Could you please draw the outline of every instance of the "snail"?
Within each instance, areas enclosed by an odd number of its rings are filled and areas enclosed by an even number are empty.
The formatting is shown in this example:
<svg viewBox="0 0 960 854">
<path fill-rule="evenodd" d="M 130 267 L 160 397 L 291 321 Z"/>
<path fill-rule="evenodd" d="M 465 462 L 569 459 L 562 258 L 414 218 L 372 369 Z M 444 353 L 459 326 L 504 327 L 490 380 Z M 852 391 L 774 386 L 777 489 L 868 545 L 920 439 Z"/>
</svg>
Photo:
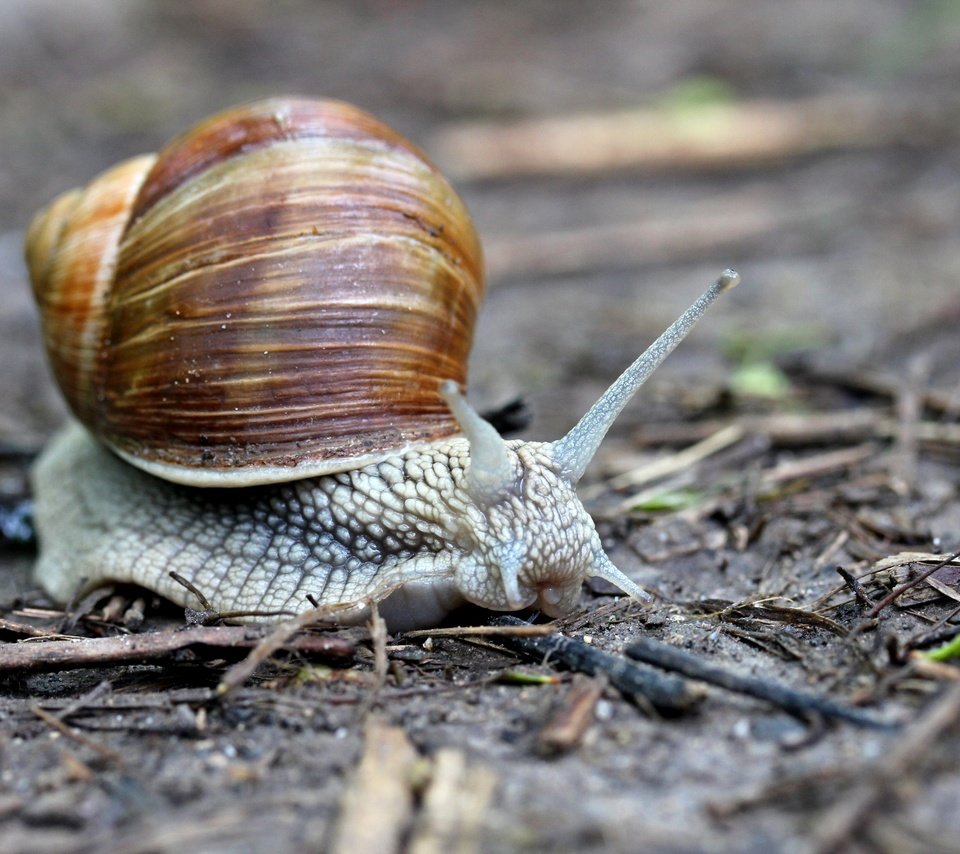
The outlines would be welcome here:
<svg viewBox="0 0 960 854">
<path fill-rule="evenodd" d="M 630 596 L 646 598 L 643 590 L 612 564 L 574 488 L 610 426 L 634 393 L 720 293 L 737 284 L 738 275 L 728 270 L 619 378 L 567 435 L 553 442 L 505 441 L 465 400 L 466 362 L 484 287 L 480 244 L 465 206 L 439 171 L 413 144 L 358 108 L 335 101 L 277 98 L 233 108 L 205 120 L 153 155 L 131 159 L 53 201 L 29 226 L 25 249 L 51 369 L 77 420 L 51 441 L 34 468 L 35 513 L 40 549 L 35 578 L 59 602 L 106 582 L 131 582 L 188 606 L 200 590 L 215 610 L 253 620 L 330 605 L 343 623 L 361 621 L 375 605 L 392 630 L 431 626 L 465 601 L 496 611 L 537 607 L 554 617 L 576 608 L 584 578 L 599 575 Z"/>
</svg>

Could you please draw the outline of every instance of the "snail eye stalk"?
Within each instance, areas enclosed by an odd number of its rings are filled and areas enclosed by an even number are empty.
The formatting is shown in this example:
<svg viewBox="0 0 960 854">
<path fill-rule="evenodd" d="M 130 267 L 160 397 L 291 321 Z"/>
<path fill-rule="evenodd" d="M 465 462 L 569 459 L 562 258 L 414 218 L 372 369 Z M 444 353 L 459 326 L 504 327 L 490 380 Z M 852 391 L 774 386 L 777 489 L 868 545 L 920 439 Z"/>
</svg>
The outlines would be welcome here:
<svg viewBox="0 0 960 854">
<path fill-rule="evenodd" d="M 716 282 L 652 343 L 636 361 L 630 365 L 570 431 L 567 435 L 551 444 L 551 453 L 565 478 L 572 484 L 578 482 L 598 449 L 607 432 L 628 402 L 654 371 L 691 330 L 718 296 L 736 286 L 740 280 L 739 274 L 729 269 L 723 272 Z"/>
</svg>

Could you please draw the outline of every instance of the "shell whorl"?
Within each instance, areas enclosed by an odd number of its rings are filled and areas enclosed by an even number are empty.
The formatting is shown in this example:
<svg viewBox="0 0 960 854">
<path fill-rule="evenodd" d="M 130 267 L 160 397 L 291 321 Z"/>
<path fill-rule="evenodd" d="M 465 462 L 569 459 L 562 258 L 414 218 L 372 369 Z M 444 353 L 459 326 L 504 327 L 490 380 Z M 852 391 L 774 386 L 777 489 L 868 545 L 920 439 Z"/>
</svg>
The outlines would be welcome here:
<svg viewBox="0 0 960 854">
<path fill-rule="evenodd" d="M 77 417 L 89 425 L 96 421 L 97 390 L 94 384 L 101 342 L 104 336 L 121 235 L 127 223 L 133 202 L 155 159 L 151 154 L 126 161 L 101 174 L 85 188 L 64 193 L 34 218 L 27 233 L 26 252 L 35 298 L 40 309 L 46 348 L 54 376 Z"/>
<path fill-rule="evenodd" d="M 443 378 L 465 384 L 467 358 L 483 289 L 481 250 L 464 205 L 435 167 L 413 145 L 363 111 L 332 100 L 274 99 L 225 111 L 182 134 L 157 155 L 123 163 L 81 190 L 65 194 L 37 217 L 29 230 L 27 255 L 53 369 L 76 415 L 103 441 L 135 465 L 170 479 L 200 485 L 233 485 L 286 480 L 358 466 L 411 445 L 453 435 L 459 429 L 437 390 Z"/>
</svg>

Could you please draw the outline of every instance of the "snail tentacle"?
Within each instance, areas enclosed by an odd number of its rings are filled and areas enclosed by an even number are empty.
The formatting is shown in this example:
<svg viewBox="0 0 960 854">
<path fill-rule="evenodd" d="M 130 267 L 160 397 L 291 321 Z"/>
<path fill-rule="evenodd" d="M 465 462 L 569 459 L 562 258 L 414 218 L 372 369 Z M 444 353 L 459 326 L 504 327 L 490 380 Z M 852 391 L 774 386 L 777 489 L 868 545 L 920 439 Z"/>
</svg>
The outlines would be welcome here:
<svg viewBox="0 0 960 854">
<path fill-rule="evenodd" d="M 519 482 L 515 463 L 506 443 L 493 426 L 483 419 L 464 397 L 453 380 L 441 382 L 440 393 L 448 405 L 470 445 L 470 460 L 465 483 L 466 491 L 478 506 L 486 508 L 501 500 L 505 495 L 517 492 Z"/>
<path fill-rule="evenodd" d="M 724 271 L 715 283 L 705 292 L 632 363 L 567 434 L 552 444 L 552 456 L 571 484 L 579 481 L 606 434 L 622 410 L 653 372 L 685 337 L 719 295 L 736 286 L 740 278 L 736 272 L 728 269 Z"/>
<path fill-rule="evenodd" d="M 650 601 L 652 598 L 649 593 L 641 588 L 612 563 L 606 553 L 601 550 L 595 554 L 593 565 L 589 574 L 606 580 L 631 597 L 643 601 Z"/>
</svg>

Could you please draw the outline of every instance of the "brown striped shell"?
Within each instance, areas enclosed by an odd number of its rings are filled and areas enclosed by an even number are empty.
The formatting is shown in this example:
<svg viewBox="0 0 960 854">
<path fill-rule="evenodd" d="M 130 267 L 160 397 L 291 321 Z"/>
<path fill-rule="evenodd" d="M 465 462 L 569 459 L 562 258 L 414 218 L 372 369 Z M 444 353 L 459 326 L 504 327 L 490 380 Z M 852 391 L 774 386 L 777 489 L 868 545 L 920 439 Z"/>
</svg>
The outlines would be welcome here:
<svg viewBox="0 0 960 854">
<path fill-rule="evenodd" d="M 357 467 L 403 449 L 460 432 L 437 388 L 444 378 L 466 383 L 466 364 L 483 288 L 481 250 L 465 206 L 435 167 L 413 145 L 365 112 L 340 102 L 275 98 L 229 110 L 196 125 L 157 154 L 128 161 L 56 200 L 33 220 L 27 238 L 27 257 L 52 369 L 73 411 L 102 441 L 135 465 L 171 480 L 198 485 L 239 485 L 274 482 Z"/>
</svg>

